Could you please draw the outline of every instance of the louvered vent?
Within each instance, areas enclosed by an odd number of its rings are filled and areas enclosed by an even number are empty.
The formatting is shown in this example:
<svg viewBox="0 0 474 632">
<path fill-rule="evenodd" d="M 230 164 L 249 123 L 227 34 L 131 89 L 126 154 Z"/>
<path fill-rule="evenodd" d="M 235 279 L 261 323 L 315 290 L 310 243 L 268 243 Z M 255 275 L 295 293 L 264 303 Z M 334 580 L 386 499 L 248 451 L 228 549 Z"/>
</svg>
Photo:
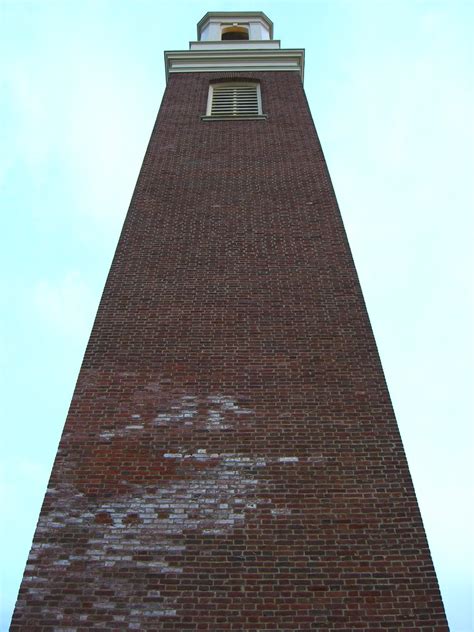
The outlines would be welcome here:
<svg viewBox="0 0 474 632">
<path fill-rule="evenodd" d="M 261 115 L 261 110 L 259 88 L 258 83 L 247 83 L 245 84 L 235 83 L 212 84 L 212 91 L 209 115 L 213 117 L 234 118 L 240 118 L 253 117 Z"/>
</svg>

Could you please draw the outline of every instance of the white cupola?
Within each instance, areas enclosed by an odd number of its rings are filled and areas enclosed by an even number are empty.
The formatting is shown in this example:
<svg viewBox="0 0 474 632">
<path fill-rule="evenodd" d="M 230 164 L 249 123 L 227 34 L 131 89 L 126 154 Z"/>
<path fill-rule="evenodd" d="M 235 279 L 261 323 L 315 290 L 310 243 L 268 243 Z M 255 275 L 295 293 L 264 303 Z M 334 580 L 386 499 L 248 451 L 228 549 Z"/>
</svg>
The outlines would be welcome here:
<svg viewBox="0 0 474 632">
<path fill-rule="evenodd" d="M 197 25 L 197 40 L 189 42 L 189 51 L 165 51 L 166 76 L 175 73 L 199 72 L 254 71 L 297 71 L 303 79 L 304 61 L 304 49 L 281 49 L 279 40 L 273 39 L 273 22 L 262 12 L 207 12 Z"/>
<path fill-rule="evenodd" d="M 200 21 L 197 26 L 198 42 L 232 42 L 237 45 L 245 45 L 245 42 L 269 40 L 273 40 L 273 24 L 263 12 L 208 12 Z"/>
</svg>

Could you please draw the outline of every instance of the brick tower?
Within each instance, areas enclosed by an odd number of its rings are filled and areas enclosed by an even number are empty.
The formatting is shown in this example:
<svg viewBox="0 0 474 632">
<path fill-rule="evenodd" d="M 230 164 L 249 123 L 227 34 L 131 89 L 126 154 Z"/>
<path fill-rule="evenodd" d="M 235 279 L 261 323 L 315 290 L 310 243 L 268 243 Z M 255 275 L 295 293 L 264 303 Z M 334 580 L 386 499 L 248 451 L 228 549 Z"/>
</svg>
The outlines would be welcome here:
<svg viewBox="0 0 474 632">
<path fill-rule="evenodd" d="M 418 507 L 371 328 L 328 172 L 302 87 L 304 51 L 281 49 L 269 19 L 261 12 L 209 13 L 198 23 L 198 38 L 187 51 L 165 52 L 167 86 L 91 334 L 45 498 L 12 623 L 11 630 L 208 630 L 339 630 L 448 630 L 446 619 Z"/>
</svg>

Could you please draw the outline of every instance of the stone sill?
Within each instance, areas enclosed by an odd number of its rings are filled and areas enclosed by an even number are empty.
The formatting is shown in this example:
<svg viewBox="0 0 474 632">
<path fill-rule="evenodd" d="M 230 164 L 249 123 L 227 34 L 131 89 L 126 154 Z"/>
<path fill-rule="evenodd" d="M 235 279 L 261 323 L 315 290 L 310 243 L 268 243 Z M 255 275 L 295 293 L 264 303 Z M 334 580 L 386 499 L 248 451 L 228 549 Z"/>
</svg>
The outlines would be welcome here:
<svg viewBox="0 0 474 632">
<path fill-rule="evenodd" d="M 267 114 L 263 114 L 261 115 L 253 115 L 247 116 L 243 115 L 235 116 L 214 116 L 204 115 L 200 117 L 202 121 L 220 121 L 243 120 L 267 120 Z"/>
</svg>

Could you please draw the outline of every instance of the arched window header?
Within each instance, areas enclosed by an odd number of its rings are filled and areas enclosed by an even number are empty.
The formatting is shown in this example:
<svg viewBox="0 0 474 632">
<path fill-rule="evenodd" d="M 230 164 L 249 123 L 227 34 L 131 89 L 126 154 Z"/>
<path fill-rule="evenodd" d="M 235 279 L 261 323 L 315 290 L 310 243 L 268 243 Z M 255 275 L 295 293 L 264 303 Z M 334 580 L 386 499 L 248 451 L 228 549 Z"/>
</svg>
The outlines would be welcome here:
<svg viewBox="0 0 474 632">
<path fill-rule="evenodd" d="M 235 24 L 228 26 L 223 26 L 221 32 L 221 40 L 249 40 L 249 30 L 247 26 L 237 25 L 239 24 Z"/>
</svg>

